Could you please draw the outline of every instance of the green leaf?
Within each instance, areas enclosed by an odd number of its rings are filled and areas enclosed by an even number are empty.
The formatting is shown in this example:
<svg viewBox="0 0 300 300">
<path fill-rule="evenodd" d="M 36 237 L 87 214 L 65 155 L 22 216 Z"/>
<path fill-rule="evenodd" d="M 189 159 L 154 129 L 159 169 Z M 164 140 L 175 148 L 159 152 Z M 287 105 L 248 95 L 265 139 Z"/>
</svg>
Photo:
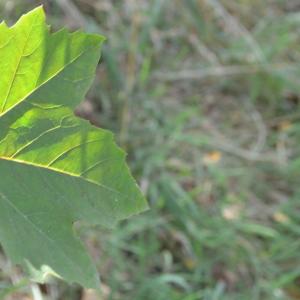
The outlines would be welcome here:
<svg viewBox="0 0 300 300">
<path fill-rule="evenodd" d="M 25 266 L 37 280 L 42 280 L 51 272 L 70 282 L 77 282 L 86 287 L 98 287 L 98 277 L 96 269 L 80 240 L 74 233 L 73 223 L 80 220 L 93 225 L 98 224 L 110 227 L 120 220 L 145 210 L 147 205 L 125 163 L 125 153 L 117 147 L 110 132 L 92 126 L 87 122 L 74 116 L 73 110 L 83 98 L 93 79 L 100 54 L 100 48 L 104 38 L 98 35 L 87 34 L 80 32 L 69 33 L 64 29 L 51 34 L 46 24 L 43 9 L 40 7 L 23 16 L 13 27 L 8 27 L 4 22 L 0 24 L 0 191 L 0 241 L 5 251 L 15 263 Z"/>
</svg>

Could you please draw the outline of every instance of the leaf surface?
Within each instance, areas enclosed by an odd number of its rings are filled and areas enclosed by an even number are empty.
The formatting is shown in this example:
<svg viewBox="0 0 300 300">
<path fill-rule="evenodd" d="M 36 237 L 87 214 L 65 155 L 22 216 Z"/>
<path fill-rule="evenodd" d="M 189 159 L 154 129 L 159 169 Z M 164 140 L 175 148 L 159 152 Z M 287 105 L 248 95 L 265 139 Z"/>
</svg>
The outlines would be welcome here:
<svg viewBox="0 0 300 300">
<path fill-rule="evenodd" d="M 52 272 L 70 282 L 77 282 L 86 287 L 98 287 L 98 277 L 96 268 L 73 229 L 73 223 L 80 220 L 93 225 L 98 224 L 109 227 L 113 226 L 116 222 L 147 209 L 147 204 L 130 173 L 125 162 L 125 153 L 117 147 L 110 132 L 92 126 L 87 122 L 74 116 L 73 110 L 83 98 L 92 82 L 100 54 L 100 48 L 104 38 L 98 35 L 86 34 L 81 32 L 69 33 L 64 29 L 52 34 L 46 24 L 43 9 L 39 7 L 25 15 L 12 27 L 8 27 L 4 22 L 0 24 L 0 188 L 0 241 L 5 251 L 15 263 L 25 266 L 39 281 Z"/>
</svg>

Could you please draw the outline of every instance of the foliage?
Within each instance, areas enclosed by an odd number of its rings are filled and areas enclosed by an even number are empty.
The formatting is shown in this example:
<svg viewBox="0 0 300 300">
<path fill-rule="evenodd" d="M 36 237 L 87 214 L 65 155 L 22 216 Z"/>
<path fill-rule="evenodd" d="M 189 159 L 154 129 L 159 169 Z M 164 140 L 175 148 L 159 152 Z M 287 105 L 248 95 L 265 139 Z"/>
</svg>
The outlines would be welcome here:
<svg viewBox="0 0 300 300">
<path fill-rule="evenodd" d="M 205 300 L 286 300 L 299 298 L 300 226 L 299 187 L 300 119 L 299 16 L 299 1 L 223 0 L 138 0 L 134 1 L 88 0 L 60 1 L 44 1 L 47 12 L 56 29 L 64 24 L 94 32 L 100 32 L 109 37 L 103 48 L 102 62 L 97 72 L 96 80 L 84 103 L 77 109 L 77 113 L 104 127 L 113 130 L 122 146 L 128 149 L 130 166 L 150 201 L 151 211 L 120 223 L 113 231 L 83 228 L 80 232 L 94 256 L 102 277 L 103 294 L 95 299 L 126 300 L 164 299 Z M 41 288 L 44 299 L 67 300 L 87 299 L 88 292 L 56 281 Z M 15 20 L 24 10 L 36 5 L 36 0 L 13 0 L 9 6 L 5 0 L 0 11 L 8 20 Z M 8 264 L 5 257 L 0 256 L 3 284 L 10 285 L 20 273 Z M 22 299 L 31 294 L 30 285 L 10 294 L 13 299 Z M 60 3 L 73 3 L 78 13 Z"/>
<path fill-rule="evenodd" d="M 146 209 L 146 204 L 125 163 L 125 153 L 114 144 L 112 133 L 92 126 L 87 122 L 74 116 L 73 110 L 85 94 L 93 79 L 103 37 L 79 32 L 69 34 L 65 29 L 52 34 L 45 23 L 43 9 L 40 7 L 23 16 L 12 28 L 2 22 L 0 26 L 0 67 L 2 71 L 0 77 L 0 210 L 0 240 L 6 252 L 14 262 L 26 266 L 37 280 L 43 280 L 50 272 L 71 282 L 76 282 L 88 287 L 98 287 L 97 270 L 78 238 L 74 235 L 73 224 L 78 221 L 84 221 L 90 224 L 100 224 L 110 228 L 119 220 Z"/>
</svg>

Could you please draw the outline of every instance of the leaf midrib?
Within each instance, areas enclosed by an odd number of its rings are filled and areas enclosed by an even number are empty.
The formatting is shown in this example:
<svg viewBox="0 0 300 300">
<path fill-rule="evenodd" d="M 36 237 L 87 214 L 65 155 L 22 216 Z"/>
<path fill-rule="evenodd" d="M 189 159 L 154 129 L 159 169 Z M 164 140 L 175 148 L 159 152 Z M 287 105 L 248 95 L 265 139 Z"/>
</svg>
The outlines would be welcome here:
<svg viewBox="0 0 300 300">
<path fill-rule="evenodd" d="M 14 82 L 19 68 L 22 60 L 22 57 L 24 57 L 24 52 L 26 48 L 30 37 L 36 21 L 37 17 L 36 15 L 31 25 L 30 31 L 29 32 L 27 36 L 21 52 L 20 55 L 19 61 L 18 62 L 14 73 L 6 96 L 3 102 L 3 106 L 2 104 L 0 118 L 6 106 L 8 98 L 9 98 Z"/>
<path fill-rule="evenodd" d="M 30 166 L 47 170 L 53 171 L 58 173 L 61 174 L 77 178 L 82 180 L 86 182 L 115 193 L 121 195 L 126 198 L 130 198 L 129 197 L 128 195 L 124 195 L 120 192 L 106 185 L 100 183 L 94 180 L 84 177 L 83 177 L 79 174 L 74 173 L 63 170 L 53 167 L 46 166 L 39 164 L 34 163 L 23 160 L 17 159 L 13 159 L 9 157 L 0 157 L 0 160 L 13 162 L 14 163 L 24 164 Z M 118 159 L 114 159 L 122 161 L 124 159 L 120 158 Z"/>
<path fill-rule="evenodd" d="M 0 119 L 5 115 L 11 111 L 17 106 L 19 105 L 29 97 L 35 92 L 44 86 L 61 73 L 66 68 L 72 64 L 83 55 L 87 52 L 98 47 L 98 45 L 94 45 L 91 47 L 85 48 L 80 54 L 73 58 L 70 62 L 66 64 L 55 73 L 51 76 L 45 81 L 36 87 L 22 98 L 21 100 L 16 103 L 7 110 L 3 112 L 3 110 L 0 114 Z"/>
</svg>

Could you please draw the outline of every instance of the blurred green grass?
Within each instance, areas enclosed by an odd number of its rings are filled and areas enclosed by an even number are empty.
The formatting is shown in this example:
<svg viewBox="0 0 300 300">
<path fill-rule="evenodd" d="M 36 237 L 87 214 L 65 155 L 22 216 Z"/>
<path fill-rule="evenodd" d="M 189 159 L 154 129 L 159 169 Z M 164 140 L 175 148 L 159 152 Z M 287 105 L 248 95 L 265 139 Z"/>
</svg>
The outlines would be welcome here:
<svg viewBox="0 0 300 300">
<path fill-rule="evenodd" d="M 97 263 L 103 284 L 103 295 L 98 295 L 96 299 L 160 300 L 275 299 L 300 299 L 300 161 L 299 157 L 300 131 L 300 75 L 299 63 L 300 53 L 300 7 L 298 1 L 218 0 L 145 0 L 111 1 L 107 0 L 47 1 L 0 0 L 0 19 L 6 19 L 13 23 L 21 14 L 43 2 L 53 28 L 64 26 L 105 34 L 108 38 L 94 84 L 85 101 L 77 110 L 77 114 L 89 119 L 95 124 L 115 131 L 120 144 L 127 150 L 129 163 L 151 205 L 150 211 L 122 223 L 112 231 L 81 226 L 80 231 Z M 0 280 L 4 299 L 28 299 L 36 288 L 24 280 L 21 271 L 10 265 L 3 254 L 0 258 Z M 69 288 L 61 282 L 54 282 L 38 288 L 45 299 L 89 299 L 86 293 L 75 286 Z"/>
</svg>

